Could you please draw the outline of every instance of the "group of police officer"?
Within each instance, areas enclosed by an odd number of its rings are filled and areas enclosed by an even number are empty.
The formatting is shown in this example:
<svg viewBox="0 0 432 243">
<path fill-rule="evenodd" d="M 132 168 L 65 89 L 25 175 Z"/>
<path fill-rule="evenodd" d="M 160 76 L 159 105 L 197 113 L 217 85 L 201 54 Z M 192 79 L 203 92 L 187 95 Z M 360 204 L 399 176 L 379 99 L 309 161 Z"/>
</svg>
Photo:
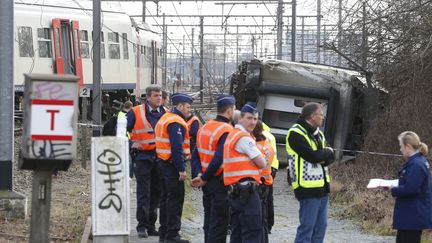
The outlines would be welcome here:
<svg viewBox="0 0 432 243">
<path fill-rule="evenodd" d="M 231 230 L 230 242 L 268 242 L 268 234 L 273 224 L 273 204 L 272 185 L 276 170 L 272 169 L 272 165 L 277 168 L 274 137 L 269 133 L 265 125 L 258 120 L 258 113 L 254 103 L 247 103 L 242 107 L 238 119 L 233 119 L 236 113 L 235 98 L 229 95 L 222 95 L 217 98 L 217 116 L 203 125 L 191 112 L 192 97 L 186 94 L 176 93 L 171 96 L 173 106 L 171 110 L 162 104 L 162 90 L 160 86 L 153 85 L 146 88 L 146 100 L 144 104 L 133 107 L 127 114 L 127 129 L 130 134 L 131 150 L 135 151 L 133 156 L 134 166 L 133 170 L 137 183 L 137 209 L 136 216 L 138 223 L 136 229 L 140 238 L 146 238 L 150 235 L 159 236 L 159 242 L 190 242 L 180 238 L 181 220 L 185 191 L 184 182 L 187 176 L 185 161 L 190 160 L 192 172 L 192 186 L 203 189 L 204 223 L 205 242 L 226 242 L 229 225 Z M 160 207 L 159 221 L 160 225 L 158 231 L 155 225 L 158 207 Z M 293 166 L 294 173 L 298 173 L 297 165 Z"/>
</svg>

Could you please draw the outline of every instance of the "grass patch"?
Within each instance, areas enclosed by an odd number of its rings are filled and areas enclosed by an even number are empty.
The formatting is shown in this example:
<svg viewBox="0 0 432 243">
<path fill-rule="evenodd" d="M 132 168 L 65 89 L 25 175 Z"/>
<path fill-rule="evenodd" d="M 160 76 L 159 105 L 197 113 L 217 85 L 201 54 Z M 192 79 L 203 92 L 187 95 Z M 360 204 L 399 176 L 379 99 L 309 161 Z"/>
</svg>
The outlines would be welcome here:
<svg viewBox="0 0 432 243">
<path fill-rule="evenodd" d="M 196 211 L 192 204 L 192 200 L 191 195 L 192 194 L 191 179 L 190 174 L 191 176 L 191 168 L 190 163 L 186 163 L 186 170 L 188 175 L 186 180 L 185 181 L 185 198 L 183 208 L 183 212 L 182 217 L 183 217 L 189 220 L 193 220 L 193 218 L 195 215 Z"/>
</svg>

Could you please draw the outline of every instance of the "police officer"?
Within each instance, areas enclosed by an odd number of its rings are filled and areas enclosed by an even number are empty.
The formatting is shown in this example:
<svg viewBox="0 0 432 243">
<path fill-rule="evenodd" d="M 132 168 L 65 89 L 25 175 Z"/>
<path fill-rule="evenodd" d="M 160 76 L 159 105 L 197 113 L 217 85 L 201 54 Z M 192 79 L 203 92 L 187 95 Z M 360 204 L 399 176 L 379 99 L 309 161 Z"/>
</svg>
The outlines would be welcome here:
<svg viewBox="0 0 432 243">
<path fill-rule="evenodd" d="M 171 243 L 176 242 L 176 243 L 189 242 L 180 238 L 179 232 L 181 227 L 181 219 L 185 193 L 184 182 L 186 178 L 185 158 L 190 156 L 190 148 L 188 127 L 185 120 L 191 113 L 191 104 L 193 100 L 191 96 L 180 93 L 174 93 L 171 97 L 174 107 L 172 111 L 163 115 L 156 126 L 155 132 L 156 134 L 156 152 L 159 159 L 159 167 L 162 179 L 162 191 L 160 205 L 160 215 L 159 242 Z"/>
<path fill-rule="evenodd" d="M 158 166 L 157 168 L 155 149 L 155 135 L 153 129 L 158 121 L 165 112 L 165 110 L 161 104 L 162 100 L 162 90 L 160 86 L 156 85 L 151 85 L 146 88 L 146 102 L 141 105 L 135 107 L 127 113 L 127 129 L 131 134 L 130 140 L 132 144 L 131 149 L 135 151 L 134 162 L 134 174 L 136 178 L 137 188 L 137 209 L 136 216 L 138 223 L 136 227 L 139 238 L 147 238 L 148 235 L 157 236 L 158 232 L 155 227 L 155 223 L 157 219 L 157 209 L 160 198 L 160 188 Z"/>
<path fill-rule="evenodd" d="M 224 145 L 229 132 L 234 128 L 231 124 L 235 108 L 235 98 L 230 95 L 222 95 L 217 98 L 217 115 L 216 119 L 209 121 L 199 130 L 197 138 L 197 149 L 194 150 L 191 161 L 193 176 L 195 177 L 192 181 L 192 185 L 196 187 L 202 187 L 203 191 L 204 222 L 205 243 L 217 243 L 226 242 L 227 229 L 229 220 L 229 208 L 227 190 L 223 182 L 223 167 L 222 169 Z"/>
<path fill-rule="evenodd" d="M 190 146 L 191 152 L 194 151 L 194 150 L 196 146 L 196 140 L 198 132 L 198 131 L 202 126 L 202 124 L 198 117 L 195 115 L 193 114 L 187 118 L 186 121 L 188 126 L 190 139 Z"/>
<path fill-rule="evenodd" d="M 231 207 L 231 220 L 232 232 L 230 238 L 231 243 L 247 242 L 250 243 L 262 241 L 263 231 L 261 204 L 258 192 L 258 187 L 261 183 L 259 170 L 266 166 L 266 162 L 250 133 L 252 132 L 257 122 L 258 117 L 258 113 L 253 103 L 247 103 L 242 107 L 239 120 L 235 127 L 228 135 L 224 146 L 223 167 L 224 171 L 223 175 L 224 179 L 224 185 L 230 187 L 228 200 Z"/>
<path fill-rule="evenodd" d="M 323 242 L 327 224 L 327 211 L 329 187 L 330 178 L 327 167 L 334 159 L 334 153 L 332 149 L 326 146 L 326 141 L 324 135 L 319 128 L 322 124 L 324 117 L 323 108 L 319 103 L 310 102 L 303 107 L 300 119 L 288 131 L 286 139 L 287 141 L 286 146 L 288 154 L 289 172 L 290 180 L 296 197 L 300 203 L 300 209 L 299 214 L 300 224 L 297 230 L 295 241 L 297 243 L 316 243 Z"/>
<path fill-rule="evenodd" d="M 267 139 L 271 145 L 274 151 L 273 162 L 272 160 L 271 169 L 271 173 L 273 180 L 275 179 L 279 166 L 279 161 L 277 157 L 277 152 L 276 139 L 274 135 L 270 132 L 270 127 L 268 127 L 264 122 L 262 123 L 263 127 L 263 134 Z M 268 234 L 271 234 L 271 231 L 274 224 L 274 204 L 273 199 L 274 201 L 273 192 L 273 182 L 272 184 L 268 186 L 267 203 L 267 220 Z"/>
<path fill-rule="evenodd" d="M 263 133 L 263 125 L 262 121 L 258 120 L 257 124 L 254 129 L 252 133 L 256 140 L 257 146 L 263 155 L 266 161 L 266 167 L 261 170 L 260 172 L 262 184 L 260 186 L 260 196 L 262 204 L 263 224 L 263 243 L 269 243 L 268 234 L 268 229 L 267 214 L 269 189 L 273 184 L 272 170 L 271 168 L 275 153 L 270 142 Z"/>
</svg>

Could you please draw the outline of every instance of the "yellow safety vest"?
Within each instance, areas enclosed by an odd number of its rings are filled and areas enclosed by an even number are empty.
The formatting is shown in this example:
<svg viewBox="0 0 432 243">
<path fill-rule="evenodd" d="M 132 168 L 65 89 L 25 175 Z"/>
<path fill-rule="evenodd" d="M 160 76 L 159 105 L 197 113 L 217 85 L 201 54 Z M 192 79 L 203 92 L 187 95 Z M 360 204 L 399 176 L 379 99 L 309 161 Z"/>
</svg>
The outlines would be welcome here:
<svg viewBox="0 0 432 243">
<path fill-rule="evenodd" d="M 313 151 L 317 151 L 317 144 L 311 139 L 309 137 L 306 129 L 299 124 L 294 124 L 288 131 L 286 139 L 286 147 L 288 155 L 288 166 L 292 185 L 293 189 L 297 189 L 298 187 L 307 188 L 318 188 L 323 187 L 325 183 L 324 177 L 328 184 L 330 182 L 330 178 L 327 167 L 317 163 L 311 163 L 305 160 L 296 153 L 291 147 L 288 141 L 289 136 L 293 132 L 297 133 L 303 136 L 309 144 Z M 321 137 L 322 145 L 323 149 L 326 145 L 324 134 L 319 130 L 319 134 Z"/>
<path fill-rule="evenodd" d="M 122 118 L 127 116 L 125 115 L 128 113 L 121 111 L 120 111 L 117 116 L 117 121 Z M 130 139 L 130 133 L 128 132 L 126 132 L 126 136 Z"/>
<path fill-rule="evenodd" d="M 264 129 L 263 134 L 269 141 L 274 151 L 274 157 L 271 166 L 276 169 L 280 168 L 279 167 L 279 161 L 277 157 L 277 153 L 276 140 L 274 136 L 270 131 L 270 127 L 268 127 L 263 121 L 263 127 Z"/>
</svg>

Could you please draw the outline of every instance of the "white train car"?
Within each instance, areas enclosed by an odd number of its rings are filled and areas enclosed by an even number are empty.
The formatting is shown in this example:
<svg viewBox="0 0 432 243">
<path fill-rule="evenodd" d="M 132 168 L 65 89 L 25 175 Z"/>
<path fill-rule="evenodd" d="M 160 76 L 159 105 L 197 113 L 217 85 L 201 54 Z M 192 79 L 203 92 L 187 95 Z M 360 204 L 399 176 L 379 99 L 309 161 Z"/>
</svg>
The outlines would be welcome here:
<svg viewBox="0 0 432 243">
<path fill-rule="evenodd" d="M 47 0 L 43 1 L 15 0 L 15 6 L 14 32 L 15 36 L 14 49 L 14 70 L 15 90 L 19 93 L 23 91 L 23 73 L 71 73 L 80 77 L 80 84 L 92 88 L 93 79 L 92 60 L 93 33 L 92 1 L 69 1 Z M 102 87 L 103 92 L 110 94 L 110 100 L 116 99 L 123 101 L 127 99 L 127 95 L 133 92 L 138 96 L 151 84 L 161 83 L 161 76 L 160 59 L 162 55 L 159 35 L 146 24 L 139 26 L 125 13 L 118 9 L 116 4 L 103 3 L 101 18 L 102 25 L 101 42 L 101 65 Z"/>
</svg>

